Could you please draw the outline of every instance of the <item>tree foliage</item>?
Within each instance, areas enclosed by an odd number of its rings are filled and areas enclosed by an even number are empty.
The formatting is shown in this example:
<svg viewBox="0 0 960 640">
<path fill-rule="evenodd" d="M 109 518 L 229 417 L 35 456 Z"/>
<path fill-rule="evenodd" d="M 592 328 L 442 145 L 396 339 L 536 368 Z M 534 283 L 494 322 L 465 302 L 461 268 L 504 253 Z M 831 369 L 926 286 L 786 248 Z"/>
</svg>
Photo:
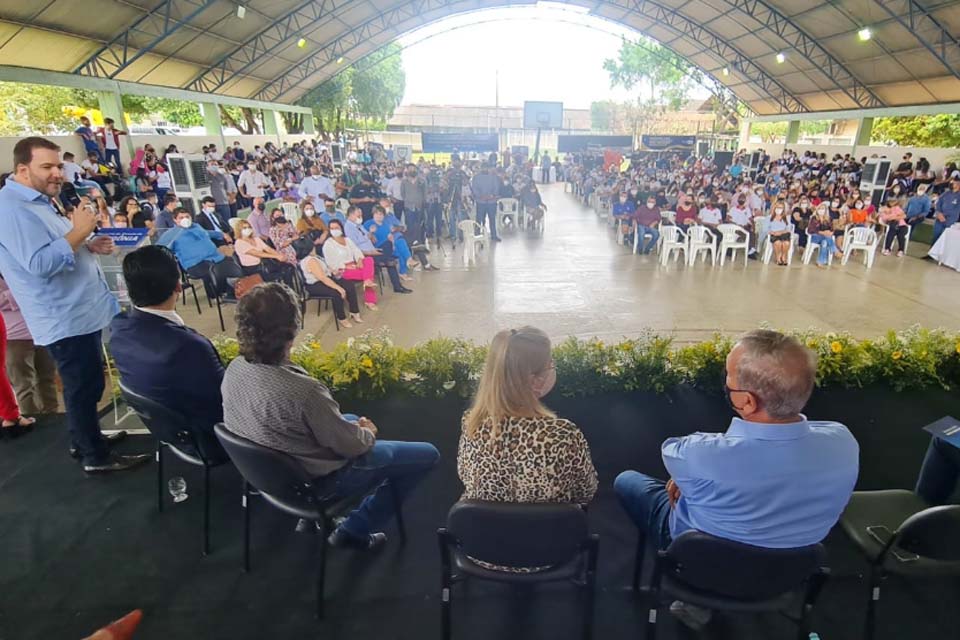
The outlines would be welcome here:
<svg viewBox="0 0 960 640">
<path fill-rule="evenodd" d="M 931 147 L 951 148 L 960 147 L 960 114 L 939 114 L 930 116 L 904 116 L 877 118 L 874 122 L 872 130 L 872 140 L 882 143 L 892 142 L 902 146 Z"/>
<path fill-rule="evenodd" d="M 299 105 L 310 107 L 318 121 L 320 132 L 339 132 L 348 127 L 358 126 L 363 120 L 370 129 L 369 118 L 374 121 L 372 129 L 382 127 L 401 102 L 405 88 L 405 73 L 402 66 L 401 47 L 398 43 L 391 43 L 310 90 L 298 101 Z"/>
<path fill-rule="evenodd" d="M 750 134 L 760 136 L 762 142 L 770 143 L 785 139 L 788 131 L 788 122 L 782 121 L 778 122 L 755 122 L 750 125 Z M 829 132 L 830 126 L 830 121 L 822 120 L 817 121 L 813 120 L 801 120 L 800 125 L 799 132 L 801 136 L 814 136 L 823 135 Z"/>
<path fill-rule="evenodd" d="M 73 90 L 63 87 L 0 82 L 0 135 L 9 136 L 22 135 L 26 133 L 51 134 L 74 130 L 77 125 L 75 116 L 63 107 L 74 104 Z"/>
<path fill-rule="evenodd" d="M 655 42 L 644 39 L 633 42 L 623 39 L 617 59 L 605 59 L 603 67 L 609 74 L 611 87 L 621 86 L 629 90 L 639 85 L 643 86 L 650 93 L 646 101 L 638 100 L 642 105 L 645 101 L 649 106 L 677 111 L 686 102 L 692 89 L 702 82 L 702 75 L 698 68 L 676 54 Z"/>
</svg>

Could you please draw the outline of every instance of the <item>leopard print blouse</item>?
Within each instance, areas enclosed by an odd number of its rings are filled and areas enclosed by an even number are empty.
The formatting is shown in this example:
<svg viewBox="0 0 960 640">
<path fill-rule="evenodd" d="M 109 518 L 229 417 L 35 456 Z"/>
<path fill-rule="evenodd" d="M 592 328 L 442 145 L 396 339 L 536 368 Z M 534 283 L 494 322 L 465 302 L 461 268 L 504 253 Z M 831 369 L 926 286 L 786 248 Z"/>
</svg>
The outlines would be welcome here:
<svg viewBox="0 0 960 640">
<path fill-rule="evenodd" d="M 507 418 L 501 421 L 498 435 L 494 438 L 491 419 L 486 419 L 473 438 L 466 437 L 466 413 L 463 419 L 458 454 L 458 474 L 465 487 L 462 499 L 523 503 L 532 502 L 548 502 L 586 504 L 593 498 L 598 486 L 597 474 L 592 462 L 588 444 L 581 431 L 570 421 L 559 418 Z M 519 568 L 497 567 L 478 562 L 487 568 L 511 571 Z M 520 571 L 538 570 L 543 568 L 527 568 Z"/>
</svg>

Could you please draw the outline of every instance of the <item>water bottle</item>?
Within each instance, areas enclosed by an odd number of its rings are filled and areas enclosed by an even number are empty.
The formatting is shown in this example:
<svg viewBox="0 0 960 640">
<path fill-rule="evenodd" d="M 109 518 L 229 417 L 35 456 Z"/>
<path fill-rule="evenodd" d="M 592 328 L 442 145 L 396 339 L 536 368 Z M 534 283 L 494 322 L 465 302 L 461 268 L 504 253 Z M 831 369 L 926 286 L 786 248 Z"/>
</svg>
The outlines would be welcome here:
<svg viewBox="0 0 960 640">
<path fill-rule="evenodd" d="M 169 491 L 172 496 L 175 503 L 180 503 L 188 499 L 187 488 L 187 484 L 184 478 L 179 476 L 169 479 L 168 486 Z"/>
</svg>

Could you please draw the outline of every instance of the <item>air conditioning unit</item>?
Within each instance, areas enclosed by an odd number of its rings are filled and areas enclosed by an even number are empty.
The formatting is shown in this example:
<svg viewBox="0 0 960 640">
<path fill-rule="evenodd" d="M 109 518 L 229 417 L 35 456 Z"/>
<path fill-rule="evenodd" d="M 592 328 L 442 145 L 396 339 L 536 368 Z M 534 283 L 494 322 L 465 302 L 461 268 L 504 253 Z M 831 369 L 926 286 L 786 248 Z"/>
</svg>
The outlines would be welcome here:
<svg viewBox="0 0 960 640">
<path fill-rule="evenodd" d="M 174 191 L 183 206 L 195 216 L 201 209 L 202 198 L 212 195 L 207 168 L 207 159 L 201 154 L 168 154 L 166 157 L 171 176 Z"/>
<path fill-rule="evenodd" d="M 870 194 L 872 201 L 878 208 L 882 202 L 888 178 L 890 173 L 892 161 L 888 159 L 874 159 L 867 160 L 863 167 L 859 188 L 862 194 Z"/>
</svg>

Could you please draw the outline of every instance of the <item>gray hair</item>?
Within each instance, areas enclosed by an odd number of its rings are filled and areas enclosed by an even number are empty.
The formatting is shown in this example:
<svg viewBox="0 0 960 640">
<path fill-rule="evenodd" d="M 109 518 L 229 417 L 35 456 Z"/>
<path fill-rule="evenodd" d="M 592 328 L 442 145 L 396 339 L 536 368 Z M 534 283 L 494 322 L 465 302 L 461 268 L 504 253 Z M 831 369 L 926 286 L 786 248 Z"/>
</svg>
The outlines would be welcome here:
<svg viewBox="0 0 960 640">
<path fill-rule="evenodd" d="M 737 377 L 739 389 L 751 392 L 759 398 L 761 406 L 771 418 L 788 418 L 799 413 L 807 403 L 814 388 L 817 365 L 817 354 L 802 345 L 796 338 L 768 330 L 757 330 L 744 335 L 737 343 L 744 349 L 737 365 Z"/>
</svg>

